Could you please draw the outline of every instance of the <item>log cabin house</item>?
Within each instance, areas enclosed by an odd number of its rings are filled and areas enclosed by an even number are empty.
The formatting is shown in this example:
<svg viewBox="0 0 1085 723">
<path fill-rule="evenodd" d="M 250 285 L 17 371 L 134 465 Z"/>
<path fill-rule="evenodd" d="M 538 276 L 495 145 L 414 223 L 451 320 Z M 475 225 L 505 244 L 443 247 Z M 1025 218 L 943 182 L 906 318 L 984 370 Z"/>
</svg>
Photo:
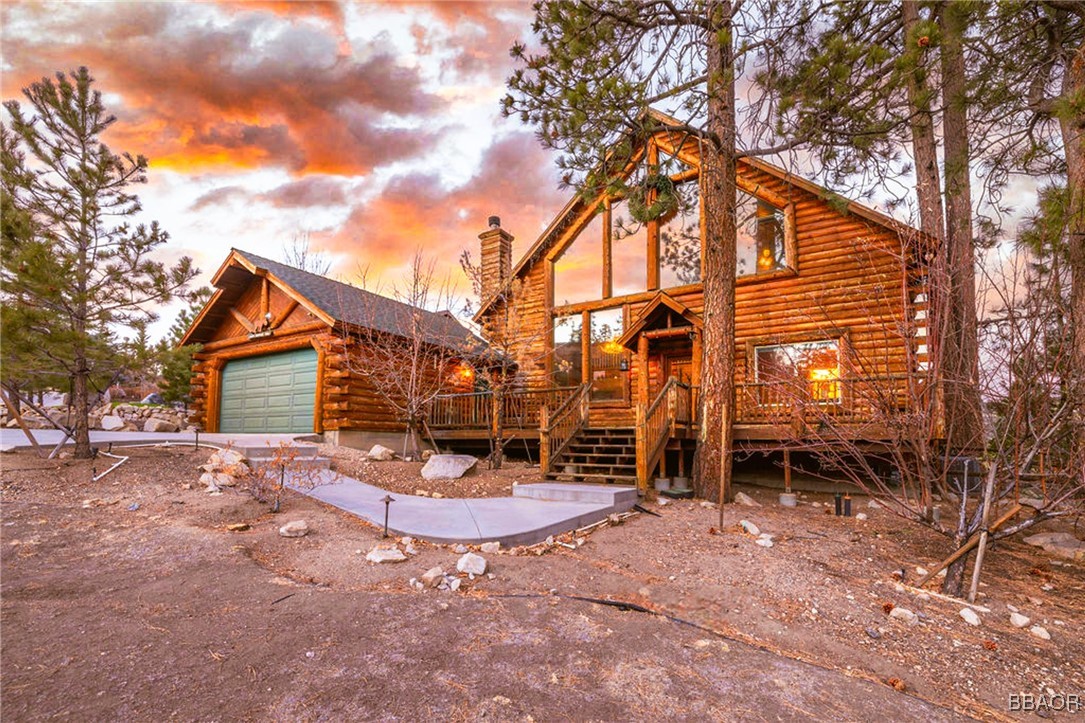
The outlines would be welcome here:
<svg viewBox="0 0 1085 723">
<path fill-rule="evenodd" d="M 327 442 L 365 448 L 379 442 L 395 448 L 402 438 L 406 423 L 374 389 L 374 380 L 358 371 L 356 350 L 362 329 L 395 336 L 409 336 L 417 313 L 426 344 L 444 348 L 464 361 L 465 377 L 473 374 L 473 363 L 487 346 L 482 340 L 458 322 L 450 312 L 421 311 L 407 304 L 234 248 L 213 277 L 214 294 L 196 318 L 181 343 L 203 345 L 195 357 L 192 393 L 196 422 L 209 432 L 278 432 L 321 433 Z M 453 392 L 462 382 L 456 377 L 448 381 Z"/>
<path fill-rule="evenodd" d="M 687 476 L 698 430 L 697 401 L 702 351 L 702 229 L 698 182 L 699 145 L 663 114 L 654 114 L 662 126 L 643 140 L 628 173 L 664 172 L 690 201 L 675 211 L 643 224 L 632 223 L 627 199 L 607 194 L 571 200 L 513 267 L 512 237 L 493 216 L 481 240 L 482 304 L 475 318 L 489 343 L 517 358 L 522 389 L 507 399 L 507 435 L 538 439 L 543 473 L 550 479 L 635 483 L 644 489 L 652 476 Z M 747 157 L 738 161 L 738 266 L 736 300 L 736 450 L 777 450 L 821 420 L 834 420 L 834 431 L 876 441 L 892 434 L 884 425 L 886 404 L 898 412 L 913 403 L 907 380 L 926 365 L 926 313 L 922 266 L 914 257 L 920 233 L 870 208 L 844 199 L 768 163 Z M 432 426 L 444 439 L 464 439 L 489 423 L 477 411 L 487 404 L 477 395 L 452 395 L 439 401 Z"/>
</svg>

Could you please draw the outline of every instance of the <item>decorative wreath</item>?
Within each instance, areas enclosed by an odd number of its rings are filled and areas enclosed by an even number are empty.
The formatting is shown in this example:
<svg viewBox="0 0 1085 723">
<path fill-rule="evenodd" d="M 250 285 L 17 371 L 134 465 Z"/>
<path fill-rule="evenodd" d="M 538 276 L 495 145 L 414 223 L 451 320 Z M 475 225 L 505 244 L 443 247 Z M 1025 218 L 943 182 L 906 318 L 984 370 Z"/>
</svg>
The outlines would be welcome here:
<svg viewBox="0 0 1085 723">
<path fill-rule="evenodd" d="M 643 184 L 630 191 L 629 198 L 629 213 L 634 220 L 643 223 L 673 214 L 678 209 L 679 201 L 675 185 L 671 178 L 665 174 L 651 173 L 645 179 Z M 650 204 L 646 201 L 650 198 L 654 199 Z"/>
</svg>

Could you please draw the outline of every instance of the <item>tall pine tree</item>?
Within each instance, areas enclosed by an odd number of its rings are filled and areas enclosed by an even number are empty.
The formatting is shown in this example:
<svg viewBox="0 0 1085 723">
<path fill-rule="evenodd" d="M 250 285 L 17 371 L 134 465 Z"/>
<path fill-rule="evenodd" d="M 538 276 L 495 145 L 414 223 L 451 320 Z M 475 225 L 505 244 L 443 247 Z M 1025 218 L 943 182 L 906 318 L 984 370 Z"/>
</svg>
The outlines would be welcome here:
<svg viewBox="0 0 1085 723">
<path fill-rule="evenodd" d="M 146 306 L 164 302 L 182 292 L 197 272 L 187 256 L 169 268 L 149 257 L 169 236 L 156 224 L 130 226 L 129 219 L 141 210 L 131 186 L 146 182 L 147 158 L 112 152 L 100 138 L 117 119 L 107 111 L 86 67 L 37 82 L 23 90 L 28 109 L 15 100 L 4 103 L 10 118 L 11 142 L 3 142 L 3 167 L 11 177 L 11 204 L 33 221 L 33 237 L 4 247 L 1 272 L 6 301 L 16 301 L 27 309 L 27 321 L 16 321 L 18 333 L 37 344 L 51 371 L 71 378 L 75 423 L 75 457 L 91 457 L 88 422 L 92 377 L 117 349 L 103 346 L 108 328 L 155 316 Z M 48 319 L 48 330 L 28 322 L 32 313 Z"/>
</svg>

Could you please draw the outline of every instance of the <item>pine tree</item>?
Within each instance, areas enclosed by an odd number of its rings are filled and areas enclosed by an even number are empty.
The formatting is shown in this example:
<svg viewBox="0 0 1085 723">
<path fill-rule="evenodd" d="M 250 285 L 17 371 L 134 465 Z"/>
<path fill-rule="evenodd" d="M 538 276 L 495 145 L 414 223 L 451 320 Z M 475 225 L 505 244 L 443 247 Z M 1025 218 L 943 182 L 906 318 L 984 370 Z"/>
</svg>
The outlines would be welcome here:
<svg viewBox="0 0 1085 723">
<path fill-rule="evenodd" d="M 604 189 L 635 195 L 646 190 L 622 182 L 623 171 L 638 150 L 635 142 L 657 127 L 647 108 L 656 106 L 678 119 L 681 131 L 698 140 L 701 150 L 700 190 L 704 215 L 704 354 L 701 384 L 703 409 L 694 485 L 698 496 L 730 498 L 732 424 L 734 416 L 734 291 L 736 260 L 736 163 L 739 123 L 734 85 L 742 63 L 753 63 L 754 52 L 767 53 L 777 29 L 774 18 L 798 23 L 808 15 L 803 3 L 769 2 L 732 4 L 729 0 L 690 3 L 560 0 L 536 3 L 534 29 L 542 49 L 532 53 L 519 44 L 511 49 L 521 66 L 510 76 L 504 111 L 538 127 L 539 139 L 545 146 L 560 151 L 565 182 L 591 198 Z M 757 125 L 757 108 L 745 119 L 758 128 L 745 139 L 750 147 L 767 134 L 775 146 L 743 149 L 749 156 L 788 147 L 775 141 L 770 129 Z M 633 181 L 648 184 L 652 176 L 650 168 Z M 753 37 L 755 27 L 764 37 Z"/>
<path fill-rule="evenodd" d="M 146 182 L 147 158 L 113 153 L 100 138 L 117 119 L 107 111 L 86 67 L 36 82 L 24 90 L 28 111 L 17 100 L 4 103 L 11 120 L 12 143 L 3 142 L 3 168 L 10 168 L 13 206 L 32 218 L 34 238 L 4 249 L 2 275 L 6 295 L 24 305 L 29 313 L 45 315 L 51 327 L 47 331 L 25 319 L 16 321 L 17 332 L 39 345 L 45 369 L 71 378 L 75 423 L 75 457 L 91 457 L 88 420 L 92 379 L 107 363 L 116 362 L 117 350 L 108 332 L 112 328 L 155 316 L 146 305 L 165 302 L 181 292 L 197 272 L 187 256 L 170 268 L 148 257 L 169 238 L 156 222 L 131 226 L 127 220 L 140 211 L 140 203 L 129 187 Z"/>
</svg>

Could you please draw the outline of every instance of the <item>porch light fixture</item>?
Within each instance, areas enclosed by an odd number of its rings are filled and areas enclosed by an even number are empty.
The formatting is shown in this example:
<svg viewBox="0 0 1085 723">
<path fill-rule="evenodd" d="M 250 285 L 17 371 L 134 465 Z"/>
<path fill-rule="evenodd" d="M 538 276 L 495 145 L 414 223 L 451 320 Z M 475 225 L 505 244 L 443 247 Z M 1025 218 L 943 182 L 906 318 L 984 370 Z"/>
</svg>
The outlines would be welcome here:
<svg viewBox="0 0 1085 723">
<path fill-rule="evenodd" d="M 619 370 L 622 372 L 629 372 L 629 362 L 627 358 L 622 358 L 619 362 Z"/>
</svg>

